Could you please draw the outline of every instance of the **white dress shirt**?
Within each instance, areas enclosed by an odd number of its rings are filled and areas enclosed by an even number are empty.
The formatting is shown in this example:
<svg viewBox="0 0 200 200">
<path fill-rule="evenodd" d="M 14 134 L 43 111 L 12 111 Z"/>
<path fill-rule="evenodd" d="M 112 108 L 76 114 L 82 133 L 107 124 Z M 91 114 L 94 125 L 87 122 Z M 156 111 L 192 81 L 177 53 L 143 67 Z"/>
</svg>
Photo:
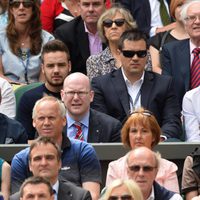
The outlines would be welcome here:
<svg viewBox="0 0 200 200">
<path fill-rule="evenodd" d="M 157 0 L 149 0 L 151 12 L 151 24 L 150 35 L 151 37 L 155 35 L 156 33 L 156 29 L 160 27 L 163 27 L 163 25 L 160 14 L 160 2 Z M 167 4 L 166 0 L 164 0 L 164 2 L 168 12 L 169 14 L 168 2 Z M 170 17 L 170 14 L 169 15 Z"/>
<path fill-rule="evenodd" d="M 58 191 L 59 185 L 59 181 L 57 179 L 57 181 L 52 187 L 55 192 L 54 195 L 54 200 L 57 200 L 58 198 Z"/>
<path fill-rule="evenodd" d="M 183 103 L 182 108 L 183 106 L 183 112 L 184 122 L 186 134 L 186 140 L 191 142 L 198 141 L 199 143 L 200 139 L 200 86 L 196 88 L 189 91 L 184 95 L 183 99 Z"/>
</svg>

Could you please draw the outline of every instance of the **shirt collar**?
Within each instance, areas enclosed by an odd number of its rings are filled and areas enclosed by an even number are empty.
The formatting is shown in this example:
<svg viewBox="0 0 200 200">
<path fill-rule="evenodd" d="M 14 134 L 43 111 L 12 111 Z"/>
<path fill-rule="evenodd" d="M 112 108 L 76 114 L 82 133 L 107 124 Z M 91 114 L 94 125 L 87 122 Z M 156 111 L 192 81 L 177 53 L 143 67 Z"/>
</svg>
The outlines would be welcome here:
<svg viewBox="0 0 200 200">
<path fill-rule="evenodd" d="M 197 46 L 193 44 L 191 40 L 189 40 L 190 51 L 190 55 L 192 55 L 192 51 L 196 48 L 197 48 Z M 200 48 L 199 46 L 198 48 Z"/>
<path fill-rule="evenodd" d="M 89 124 L 89 114 L 90 116 L 89 110 L 79 122 L 84 125 L 84 126 L 88 128 Z M 76 121 L 74 119 L 70 117 L 68 113 L 66 114 L 67 122 L 67 128 L 71 127 L 74 123 Z"/>
<path fill-rule="evenodd" d="M 155 200 L 154 187 L 152 186 L 151 194 L 150 195 L 147 199 L 148 200 Z"/>
<path fill-rule="evenodd" d="M 121 67 L 122 73 L 124 79 L 126 84 L 128 84 L 132 85 L 132 84 L 128 79 L 125 74 L 123 67 Z M 141 85 L 143 83 L 144 79 L 144 75 L 145 71 L 144 71 L 140 79 L 135 82 L 134 84 L 141 82 Z"/>
<path fill-rule="evenodd" d="M 56 182 L 52 187 L 54 191 L 56 191 L 57 196 L 58 195 L 59 181 L 57 180 Z"/>
<path fill-rule="evenodd" d="M 96 36 L 98 35 L 98 31 L 94 34 L 89 31 L 86 25 L 85 20 L 84 23 L 85 33 L 86 31 L 89 35 Z"/>
</svg>

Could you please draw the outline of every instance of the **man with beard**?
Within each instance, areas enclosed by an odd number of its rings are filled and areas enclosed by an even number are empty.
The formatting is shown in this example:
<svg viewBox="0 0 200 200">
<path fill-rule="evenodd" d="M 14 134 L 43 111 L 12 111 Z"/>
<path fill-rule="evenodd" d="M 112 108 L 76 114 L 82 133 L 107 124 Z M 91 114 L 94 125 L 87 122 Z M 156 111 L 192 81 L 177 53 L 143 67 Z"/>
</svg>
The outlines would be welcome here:
<svg viewBox="0 0 200 200">
<path fill-rule="evenodd" d="M 64 43 L 58 40 L 53 40 L 44 45 L 41 56 L 42 64 L 41 68 L 45 79 L 45 83 L 39 86 L 24 93 L 20 100 L 19 105 L 17 109 L 17 120 L 22 123 L 26 130 L 28 135 L 28 140 L 34 139 L 35 135 L 35 129 L 32 125 L 32 110 L 36 101 L 47 95 L 53 96 L 60 99 L 60 90 L 62 89 L 64 80 L 71 70 L 71 65 L 69 52 L 68 48 L 64 44 Z"/>
</svg>

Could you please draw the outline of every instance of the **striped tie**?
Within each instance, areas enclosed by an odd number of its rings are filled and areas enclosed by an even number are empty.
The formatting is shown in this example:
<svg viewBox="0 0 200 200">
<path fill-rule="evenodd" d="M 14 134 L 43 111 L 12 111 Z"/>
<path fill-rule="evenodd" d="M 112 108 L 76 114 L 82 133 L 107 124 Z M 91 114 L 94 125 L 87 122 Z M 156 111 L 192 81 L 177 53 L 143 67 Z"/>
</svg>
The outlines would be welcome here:
<svg viewBox="0 0 200 200">
<path fill-rule="evenodd" d="M 171 23 L 170 17 L 167 10 L 166 6 L 164 2 L 164 0 L 159 0 L 160 2 L 160 15 L 163 25 L 163 26 L 167 25 Z"/>
<path fill-rule="evenodd" d="M 200 48 L 195 48 L 192 52 L 194 55 L 194 57 L 191 68 L 191 79 L 190 83 L 191 89 L 198 87 L 200 84 L 200 57 L 199 59 Z"/>
<path fill-rule="evenodd" d="M 83 141 L 84 139 L 82 130 L 81 123 L 77 122 L 75 122 L 74 125 L 77 131 L 75 136 L 75 140 L 76 139 Z"/>
</svg>

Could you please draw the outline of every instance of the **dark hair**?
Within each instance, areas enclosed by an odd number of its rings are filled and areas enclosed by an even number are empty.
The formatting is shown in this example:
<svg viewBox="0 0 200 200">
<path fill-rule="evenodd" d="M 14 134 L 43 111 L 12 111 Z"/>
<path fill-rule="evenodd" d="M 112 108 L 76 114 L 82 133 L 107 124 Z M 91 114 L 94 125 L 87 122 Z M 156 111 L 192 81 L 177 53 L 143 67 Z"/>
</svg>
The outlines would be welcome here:
<svg viewBox="0 0 200 200">
<path fill-rule="evenodd" d="M 31 42 L 31 44 L 30 51 L 32 55 L 36 55 L 40 53 L 42 45 L 42 31 L 40 17 L 40 7 L 38 1 L 39 0 L 29 0 L 33 2 L 32 11 L 32 16 L 30 20 L 29 27 L 30 29 L 29 34 Z M 18 56 L 19 54 L 20 47 L 19 40 L 19 34 L 15 26 L 15 19 L 12 13 L 11 12 L 12 6 L 11 4 L 13 0 L 11 0 L 8 9 L 8 15 L 9 19 L 7 28 L 6 29 L 6 33 L 11 50 L 14 54 Z"/>
<path fill-rule="evenodd" d="M 50 41 L 46 43 L 43 47 L 41 55 L 41 60 L 43 64 L 44 60 L 44 54 L 58 51 L 65 52 L 69 61 L 70 57 L 70 55 L 68 47 L 61 41 L 56 39 L 51 41 Z"/>
<path fill-rule="evenodd" d="M 31 153 L 34 148 L 42 144 L 46 145 L 48 144 L 52 144 L 56 150 L 57 152 L 57 160 L 60 161 L 61 159 L 61 152 L 60 148 L 57 143 L 54 142 L 53 139 L 45 136 L 41 136 L 39 137 L 34 141 L 33 142 L 30 147 L 29 154 L 29 162 L 31 162 Z"/>
<path fill-rule="evenodd" d="M 147 35 L 143 32 L 137 29 L 130 29 L 132 30 L 128 30 L 123 33 L 120 38 L 118 44 L 118 49 L 121 50 L 122 50 L 124 46 L 124 42 L 125 40 L 134 41 L 144 40 L 146 44 L 147 49 L 148 47 L 147 39 L 148 39 Z"/>
<path fill-rule="evenodd" d="M 53 189 L 50 183 L 46 178 L 40 177 L 33 177 L 35 176 L 31 177 L 25 180 L 23 184 L 21 185 L 20 190 L 20 197 L 23 197 L 24 193 L 24 188 L 29 184 L 33 185 L 44 184 L 48 187 L 48 190 L 50 194 L 51 195 L 55 194 L 54 193 Z"/>
</svg>

